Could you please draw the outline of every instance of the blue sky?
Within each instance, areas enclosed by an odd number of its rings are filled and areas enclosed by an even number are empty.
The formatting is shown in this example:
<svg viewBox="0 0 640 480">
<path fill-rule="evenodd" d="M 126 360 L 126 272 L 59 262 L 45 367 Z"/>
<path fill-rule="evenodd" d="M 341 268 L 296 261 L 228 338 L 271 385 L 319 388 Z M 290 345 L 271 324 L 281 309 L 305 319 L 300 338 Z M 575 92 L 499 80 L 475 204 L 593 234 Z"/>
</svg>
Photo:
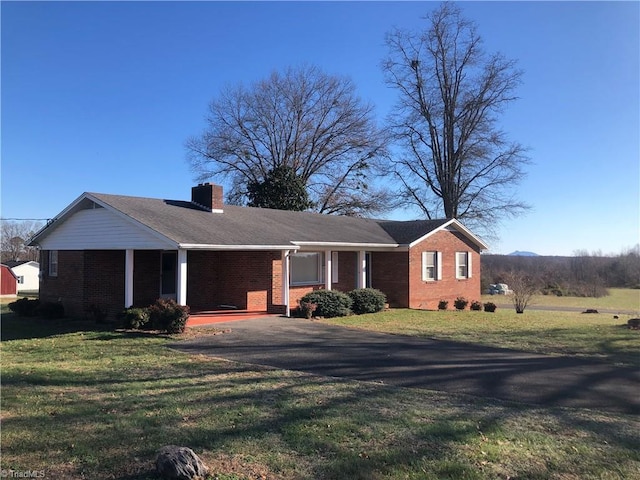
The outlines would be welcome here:
<svg viewBox="0 0 640 480">
<path fill-rule="evenodd" d="M 395 92 L 384 85 L 380 63 L 385 54 L 384 35 L 393 27 L 422 28 L 422 16 L 438 5 L 426 2 L 5 2 L 1 3 L 2 218 L 52 218 L 84 191 L 180 199 L 188 199 L 195 178 L 186 162 L 185 139 L 204 130 L 207 106 L 224 85 L 247 84 L 267 76 L 273 70 L 304 63 L 317 65 L 328 73 L 352 77 L 361 98 L 374 103 L 381 123 L 395 101 Z M 509 137 L 529 147 L 532 163 L 517 195 L 534 207 L 526 216 L 503 222 L 491 251 L 499 254 L 525 249 L 548 255 L 571 255 L 576 249 L 615 254 L 640 242 L 640 232 L 640 2 L 459 2 L 465 16 L 476 22 L 488 52 L 499 51 L 518 61 L 525 74 L 516 101 L 500 120 Z M 415 212 L 395 212 L 393 219 L 416 218 Z"/>
</svg>

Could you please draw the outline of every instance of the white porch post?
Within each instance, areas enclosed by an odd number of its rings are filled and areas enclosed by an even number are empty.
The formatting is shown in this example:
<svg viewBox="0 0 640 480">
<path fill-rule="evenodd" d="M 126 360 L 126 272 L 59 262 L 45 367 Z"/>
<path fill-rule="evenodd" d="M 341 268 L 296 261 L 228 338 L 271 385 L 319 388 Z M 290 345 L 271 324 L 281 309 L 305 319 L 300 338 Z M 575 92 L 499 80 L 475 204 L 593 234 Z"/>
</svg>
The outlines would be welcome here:
<svg viewBox="0 0 640 480">
<path fill-rule="evenodd" d="M 325 290 L 332 290 L 332 254 L 331 250 L 325 250 L 325 264 L 324 268 L 325 272 Z"/>
<path fill-rule="evenodd" d="M 289 250 L 282 250 L 282 276 L 281 274 L 282 281 L 282 296 L 285 307 L 285 316 L 290 318 L 290 291 L 289 287 L 290 281 L 290 267 Z"/>
<path fill-rule="evenodd" d="M 134 250 L 128 248 L 125 252 L 125 289 L 124 308 L 128 308 L 133 305 L 134 295 L 133 281 L 134 263 Z"/>
<path fill-rule="evenodd" d="M 179 305 L 186 305 L 187 299 L 187 250 L 182 249 L 178 249 L 177 282 L 177 298 L 176 300 Z"/>
<path fill-rule="evenodd" d="M 367 275 L 366 268 L 366 251 L 358 251 L 357 260 L 357 288 L 366 288 L 366 279 Z"/>
</svg>

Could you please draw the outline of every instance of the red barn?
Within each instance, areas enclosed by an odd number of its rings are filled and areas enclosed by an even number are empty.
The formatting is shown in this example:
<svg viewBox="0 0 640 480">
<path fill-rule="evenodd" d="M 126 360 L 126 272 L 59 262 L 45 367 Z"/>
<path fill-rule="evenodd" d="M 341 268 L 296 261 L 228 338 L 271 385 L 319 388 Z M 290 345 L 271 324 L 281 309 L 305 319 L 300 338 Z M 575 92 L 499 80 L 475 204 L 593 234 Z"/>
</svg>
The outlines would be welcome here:
<svg viewBox="0 0 640 480">
<path fill-rule="evenodd" d="M 9 267 L 4 264 L 0 264 L 0 296 L 5 297 L 13 297 L 17 296 L 17 278 Z"/>
</svg>

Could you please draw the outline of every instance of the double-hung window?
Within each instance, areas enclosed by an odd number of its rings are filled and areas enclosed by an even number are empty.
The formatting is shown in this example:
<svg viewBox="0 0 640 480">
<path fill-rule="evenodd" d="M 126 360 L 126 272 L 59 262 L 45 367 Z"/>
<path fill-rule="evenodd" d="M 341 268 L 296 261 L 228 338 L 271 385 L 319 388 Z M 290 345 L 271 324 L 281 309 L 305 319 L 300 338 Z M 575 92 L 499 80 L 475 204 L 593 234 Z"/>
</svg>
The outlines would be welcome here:
<svg viewBox="0 0 640 480">
<path fill-rule="evenodd" d="M 49 276 L 53 277 L 57 277 L 58 275 L 58 251 L 56 250 L 51 250 L 49 251 L 48 266 Z"/>
<path fill-rule="evenodd" d="M 296 252 L 290 256 L 291 281 L 291 285 L 318 284 L 323 282 L 323 264 L 324 260 L 322 252 Z"/>
<path fill-rule="evenodd" d="M 422 281 L 434 281 L 442 279 L 442 252 L 422 252 Z"/>
<path fill-rule="evenodd" d="M 472 252 L 456 252 L 456 278 L 461 279 L 472 278 Z"/>
</svg>

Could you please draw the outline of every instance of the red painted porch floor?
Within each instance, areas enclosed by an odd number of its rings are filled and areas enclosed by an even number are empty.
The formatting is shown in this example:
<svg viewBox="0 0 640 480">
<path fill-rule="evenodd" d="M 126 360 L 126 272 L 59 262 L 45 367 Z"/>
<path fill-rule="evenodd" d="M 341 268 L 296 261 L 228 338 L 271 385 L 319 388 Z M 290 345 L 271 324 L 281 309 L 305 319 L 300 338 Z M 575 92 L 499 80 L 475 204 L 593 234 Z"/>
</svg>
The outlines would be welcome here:
<svg viewBox="0 0 640 480">
<path fill-rule="evenodd" d="M 263 311 L 235 310 L 216 310 L 214 311 L 198 311 L 190 314 L 186 326 L 189 327 L 226 322 L 237 321 L 272 316 L 278 316 L 280 315 L 270 313 Z"/>
</svg>

